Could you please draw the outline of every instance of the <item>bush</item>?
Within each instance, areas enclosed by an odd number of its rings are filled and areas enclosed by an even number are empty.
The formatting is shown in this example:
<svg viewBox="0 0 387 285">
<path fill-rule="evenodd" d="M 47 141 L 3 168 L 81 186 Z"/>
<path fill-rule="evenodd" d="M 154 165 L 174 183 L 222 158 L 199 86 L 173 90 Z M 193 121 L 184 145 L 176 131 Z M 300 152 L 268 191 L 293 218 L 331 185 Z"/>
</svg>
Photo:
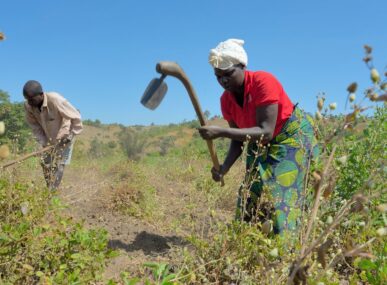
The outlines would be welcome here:
<svg viewBox="0 0 387 285">
<path fill-rule="evenodd" d="M 128 128 L 126 128 L 121 134 L 120 132 L 119 138 L 120 144 L 124 152 L 129 159 L 135 160 L 139 160 L 144 149 L 146 144 L 146 135 L 132 130 Z"/>
<path fill-rule="evenodd" d="M 175 138 L 173 137 L 167 136 L 169 137 L 163 137 L 160 142 L 159 145 L 160 146 L 160 150 L 159 152 L 161 156 L 162 156 L 166 155 L 169 149 L 174 146 L 174 142 Z"/>
<path fill-rule="evenodd" d="M 117 165 L 110 170 L 110 175 L 114 177 L 115 183 L 113 184 L 114 192 L 110 205 L 111 204 L 114 209 L 122 213 L 141 218 L 151 219 L 157 215 L 157 204 L 155 198 L 156 189 L 148 181 L 148 174 L 146 173 L 140 168 L 138 163 L 133 161 L 128 161 Z"/>
<path fill-rule="evenodd" d="M 117 145 L 117 143 L 113 141 L 108 141 L 110 142 L 105 143 L 101 141 L 97 138 L 95 137 L 90 143 L 90 147 L 88 151 L 88 155 L 92 158 L 97 159 L 95 158 L 100 158 L 105 156 L 112 155 Z"/>
<path fill-rule="evenodd" d="M 4 135 L 0 139 L 0 143 L 11 143 L 15 146 L 18 151 L 23 151 L 26 147 L 28 142 L 32 138 L 29 126 L 27 124 L 25 118 L 24 103 L 11 103 L 9 99 L 9 95 L 5 92 L 0 90 L 0 121 L 4 122 L 6 126 L 6 131 Z"/>
<path fill-rule="evenodd" d="M 337 182 L 337 193 L 343 198 L 347 199 L 353 195 L 353 191 L 362 187 L 363 183 L 371 178 L 370 176 L 375 168 L 383 169 L 382 164 L 385 163 L 380 156 L 385 150 L 385 146 L 383 142 L 387 136 L 387 108 L 378 108 L 375 113 L 375 117 L 367 119 L 367 122 L 362 124 L 365 128 L 359 132 L 350 132 L 343 138 L 343 142 L 338 151 L 338 158 L 342 158 L 336 161 L 336 169 L 343 174 L 341 174 Z"/>
<path fill-rule="evenodd" d="M 92 138 L 94 139 L 90 142 L 90 147 L 88 152 L 89 156 L 93 158 L 97 158 L 102 157 L 104 153 L 103 148 L 103 143 L 96 138 Z"/>
<path fill-rule="evenodd" d="M 102 126 L 102 124 L 100 120 L 99 119 L 93 120 L 95 121 L 88 119 L 84 120 L 83 119 L 83 124 L 86 125 L 97 127 L 97 128 Z"/>
<path fill-rule="evenodd" d="M 113 252 L 107 249 L 108 238 L 106 230 L 86 230 L 83 225 L 61 215 L 60 210 L 63 206 L 58 198 L 52 197 L 48 190 L 38 188 L 32 185 L 20 184 L 12 184 L 6 179 L 0 179 L 0 225 L 1 229 L 0 240 L 0 283 L 5 284 L 35 284 L 40 282 L 44 284 L 85 284 L 100 279 L 100 273 L 108 257 L 113 256 Z"/>
<path fill-rule="evenodd" d="M 109 141 L 107 144 L 107 146 L 111 149 L 113 149 L 117 147 L 117 143 L 114 141 Z"/>
</svg>

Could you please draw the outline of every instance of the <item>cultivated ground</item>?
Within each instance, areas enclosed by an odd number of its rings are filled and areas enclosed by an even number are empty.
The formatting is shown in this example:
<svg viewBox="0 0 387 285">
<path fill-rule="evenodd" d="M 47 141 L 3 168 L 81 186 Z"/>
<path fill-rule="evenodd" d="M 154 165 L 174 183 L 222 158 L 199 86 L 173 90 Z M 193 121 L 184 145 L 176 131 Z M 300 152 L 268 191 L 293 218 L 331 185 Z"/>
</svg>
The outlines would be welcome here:
<svg viewBox="0 0 387 285">
<path fill-rule="evenodd" d="M 66 213 L 78 221 L 83 221 L 86 226 L 103 228 L 108 231 L 110 239 L 110 247 L 119 250 L 119 256 L 110 260 L 104 273 L 104 279 L 118 278 L 120 273 L 124 271 L 136 274 L 144 271 L 143 263 L 152 261 L 173 264 L 176 257 L 176 251 L 188 245 L 185 239 L 192 234 L 203 236 L 208 235 L 212 225 L 219 221 L 227 221 L 233 218 L 235 207 L 236 192 L 242 173 L 242 162 L 237 165 L 226 180 L 227 185 L 222 188 L 212 182 L 209 171 L 211 162 L 208 154 L 179 156 L 171 154 L 147 157 L 146 153 L 154 153 L 159 137 L 153 136 L 148 143 L 149 147 L 144 150 L 145 156 L 138 162 L 128 160 L 123 154 L 111 153 L 106 156 L 91 158 L 87 155 L 92 140 L 96 138 L 103 142 L 116 141 L 120 131 L 119 127 L 100 128 L 85 126 L 85 130 L 76 143 L 72 164 L 66 169 L 59 195 L 67 206 Z M 179 131 L 172 129 L 169 134 L 161 133 L 160 137 L 173 136 L 180 132 L 180 137 L 175 140 L 175 147 L 188 149 L 187 144 L 191 141 L 195 130 L 188 128 Z M 18 176 L 23 176 L 37 183 L 44 183 L 37 161 L 29 161 L 29 171 L 21 170 Z M 203 141 L 204 151 L 206 146 Z"/>
</svg>

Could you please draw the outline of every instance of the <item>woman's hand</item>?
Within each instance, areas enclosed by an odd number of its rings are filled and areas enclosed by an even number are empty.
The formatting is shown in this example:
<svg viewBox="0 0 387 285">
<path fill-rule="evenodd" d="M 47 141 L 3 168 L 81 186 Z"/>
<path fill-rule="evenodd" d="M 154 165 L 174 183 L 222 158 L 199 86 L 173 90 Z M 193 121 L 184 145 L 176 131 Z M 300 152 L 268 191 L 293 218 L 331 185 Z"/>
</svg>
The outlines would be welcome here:
<svg viewBox="0 0 387 285">
<path fill-rule="evenodd" d="M 215 139 L 221 136 L 222 132 L 224 129 L 224 128 L 216 126 L 202 126 L 204 127 L 199 127 L 198 130 L 202 138 L 208 140 Z"/>
</svg>

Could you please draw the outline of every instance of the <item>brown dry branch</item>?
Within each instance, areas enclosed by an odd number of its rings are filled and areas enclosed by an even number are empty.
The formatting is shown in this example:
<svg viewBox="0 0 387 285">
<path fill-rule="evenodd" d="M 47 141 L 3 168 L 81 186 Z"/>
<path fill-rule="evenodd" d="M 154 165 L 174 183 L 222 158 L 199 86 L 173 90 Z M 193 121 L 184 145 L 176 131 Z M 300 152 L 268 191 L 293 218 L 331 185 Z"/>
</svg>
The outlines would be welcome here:
<svg viewBox="0 0 387 285">
<path fill-rule="evenodd" d="M 320 264 L 321 264 L 323 268 L 326 268 L 327 264 L 326 263 L 326 254 L 329 249 L 332 245 L 333 243 L 332 239 L 327 239 L 327 241 L 325 242 L 318 248 L 317 253 L 317 259 Z"/>
<path fill-rule="evenodd" d="M 257 149 L 254 153 L 254 159 L 250 167 L 247 171 L 248 175 L 246 175 L 241 188 L 240 193 L 242 201 L 242 206 L 241 204 L 242 211 L 240 217 L 241 221 L 243 222 L 246 211 L 246 207 L 248 199 L 250 196 L 250 189 L 254 182 L 258 181 L 262 177 L 259 177 L 259 172 L 254 169 L 254 165 L 256 164 L 257 159 L 261 156 L 263 152 L 267 148 L 262 143 L 264 136 L 262 135 L 259 140 L 255 142 Z M 251 142 L 251 138 L 248 134 L 242 148 L 247 153 L 242 157 L 246 157 L 248 156 L 247 152 L 248 146 Z M 259 199 L 256 206 L 255 210 L 260 209 L 260 204 L 261 200 Z M 247 213 L 250 215 L 257 214 L 259 211 L 255 211 L 255 213 Z M 255 217 L 252 217 L 252 221 L 253 219 Z"/>
<path fill-rule="evenodd" d="M 336 183 L 336 177 L 332 176 L 331 176 L 327 186 L 324 191 L 323 193 L 323 197 L 326 199 L 330 198 L 329 197 L 332 193 L 335 187 Z"/>
<path fill-rule="evenodd" d="M 185 275 L 179 276 L 179 274 L 176 274 L 176 277 L 170 280 L 172 282 L 177 282 L 179 280 L 183 280 L 188 277 L 189 277 L 194 273 L 200 270 L 201 269 L 205 268 L 209 265 L 215 263 L 216 263 L 223 260 L 226 257 L 224 257 L 214 260 L 212 260 L 206 263 L 199 266 L 195 269 L 190 271 L 189 273 Z M 184 268 L 184 266 L 182 266 L 182 268 L 180 272 L 182 272 Z"/>
<path fill-rule="evenodd" d="M 315 200 L 316 198 L 316 197 L 318 190 L 322 185 L 321 180 L 321 175 L 322 175 L 320 171 L 318 170 L 317 170 L 312 173 L 313 180 L 314 179 L 313 187 L 314 193 L 313 191 L 314 197 Z"/>
<path fill-rule="evenodd" d="M 317 246 L 323 242 L 323 240 L 327 238 L 332 232 L 340 223 L 345 216 L 351 212 L 355 203 L 363 202 L 364 203 L 372 198 L 379 197 L 383 193 L 374 193 L 368 197 L 365 197 L 363 194 L 359 193 L 353 196 L 348 202 L 343 205 L 334 218 L 332 223 L 312 242 L 308 248 L 304 250 L 304 253 L 300 255 L 299 259 L 296 261 L 292 267 L 293 270 L 291 272 L 288 279 L 287 284 L 288 285 L 292 284 L 294 277 L 300 268 L 302 263 L 310 253 L 312 253 Z M 373 242 L 375 238 L 372 238 L 371 240 L 348 251 L 347 251 L 345 256 L 356 253 L 360 253 L 359 249 L 360 250 L 369 244 Z M 370 256 L 370 254 L 366 254 L 363 256 Z M 331 265 L 327 266 L 331 268 Z"/>
<path fill-rule="evenodd" d="M 380 95 L 374 99 L 374 101 L 379 102 L 386 102 L 387 100 L 387 93 Z"/>
<path fill-rule="evenodd" d="M 307 264 L 306 266 L 300 267 L 297 271 L 296 273 L 293 281 L 294 285 L 306 285 L 307 283 L 308 271 L 309 267 Z"/>
<path fill-rule="evenodd" d="M 307 186 L 309 182 L 309 176 L 308 174 L 310 171 L 312 156 L 312 150 L 311 148 L 309 155 L 307 166 L 304 179 L 303 193 L 303 197 L 306 197 L 307 193 Z M 301 208 L 302 210 L 301 214 L 301 218 L 300 218 L 302 222 L 303 224 L 304 218 L 304 216 L 306 212 L 306 208 L 304 203 L 306 203 L 305 198 L 303 204 Z M 300 235 L 299 240 L 301 241 L 304 239 L 303 232 L 304 231 L 300 231 Z M 302 229 L 304 225 L 302 224 L 301 228 L 302 226 Z"/>
<path fill-rule="evenodd" d="M 369 258 L 374 258 L 376 257 L 372 254 L 367 252 L 362 251 L 365 247 L 372 243 L 376 238 L 377 237 L 374 237 L 370 239 L 370 240 L 363 244 L 359 245 L 351 250 L 348 251 L 344 253 L 344 256 L 347 257 L 354 257 L 359 256 Z"/>
<path fill-rule="evenodd" d="M 336 146 L 334 146 L 330 155 L 327 163 L 322 175 L 316 192 L 316 196 L 312 210 L 310 219 L 309 219 L 305 236 L 303 242 L 302 241 L 301 255 L 303 255 L 305 251 L 307 241 L 308 241 L 310 233 L 312 229 L 314 222 L 316 218 L 320 202 L 320 198 L 322 193 L 322 187 L 323 183 L 326 179 L 329 168 L 332 163 L 334 155 L 336 151 Z"/>
<path fill-rule="evenodd" d="M 367 252 L 363 252 L 362 249 L 374 242 L 376 238 L 374 237 L 370 239 L 370 240 L 363 244 L 359 245 L 354 248 L 343 253 L 341 249 L 340 248 L 327 266 L 324 271 L 322 271 L 317 275 L 315 279 L 318 280 L 322 277 L 325 272 L 331 268 L 334 268 L 339 261 L 345 259 L 345 257 L 362 257 L 372 259 L 376 257 L 372 254 Z"/>
<path fill-rule="evenodd" d="M 329 144 L 335 138 L 339 139 L 340 138 L 344 135 L 343 131 L 349 129 L 353 129 L 353 125 L 355 121 L 358 114 L 367 110 L 371 108 L 372 107 L 365 107 L 361 108 L 357 106 L 355 106 L 354 111 L 350 113 L 345 116 L 344 122 L 339 128 L 335 129 L 334 133 L 330 135 L 327 139 L 324 140 L 324 144 L 325 146 Z"/>
<path fill-rule="evenodd" d="M 293 269 L 290 274 L 288 279 L 287 284 L 288 285 L 292 284 L 294 277 L 299 269 L 300 269 L 302 263 L 309 254 L 313 252 L 313 251 L 331 232 L 339 223 L 349 211 L 350 208 L 355 201 L 353 198 L 349 201 L 341 208 L 331 224 L 321 233 L 319 237 L 312 242 L 308 248 L 305 248 L 305 244 L 303 244 L 303 246 L 301 250 L 303 250 L 298 259 L 294 264 Z"/>
<path fill-rule="evenodd" d="M 301 264 L 304 259 L 310 252 L 306 249 L 306 245 L 310 234 L 313 227 L 314 221 L 316 218 L 320 202 L 320 198 L 322 193 L 322 185 L 326 178 L 329 168 L 332 163 L 334 155 L 336 151 L 336 146 L 334 146 L 330 155 L 327 163 L 322 175 L 321 176 L 321 180 L 319 180 L 318 185 L 316 192 L 316 195 L 310 218 L 308 222 L 306 233 L 304 238 L 302 241 L 302 245 L 300 253 L 301 257 L 294 263 L 290 272 L 290 275 L 287 282 L 288 285 L 292 284 L 296 275 L 300 269 Z"/>
</svg>

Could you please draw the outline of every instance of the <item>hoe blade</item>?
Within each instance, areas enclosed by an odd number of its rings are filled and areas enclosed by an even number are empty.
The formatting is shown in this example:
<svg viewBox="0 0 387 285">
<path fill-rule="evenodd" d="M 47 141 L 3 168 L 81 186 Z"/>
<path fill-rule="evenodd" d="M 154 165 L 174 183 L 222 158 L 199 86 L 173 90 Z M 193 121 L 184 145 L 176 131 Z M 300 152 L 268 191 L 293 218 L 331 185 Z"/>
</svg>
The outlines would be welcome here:
<svg viewBox="0 0 387 285">
<path fill-rule="evenodd" d="M 156 78 L 151 81 L 148 85 L 141 99 L 141 103 L 146 107 L 152 110 L 156 109 L 159 105 L 163 99 L 168 89 L 166 83 L 162 81 L 165 78 L 161 77 L 163 78 Z"/>
</svg>

